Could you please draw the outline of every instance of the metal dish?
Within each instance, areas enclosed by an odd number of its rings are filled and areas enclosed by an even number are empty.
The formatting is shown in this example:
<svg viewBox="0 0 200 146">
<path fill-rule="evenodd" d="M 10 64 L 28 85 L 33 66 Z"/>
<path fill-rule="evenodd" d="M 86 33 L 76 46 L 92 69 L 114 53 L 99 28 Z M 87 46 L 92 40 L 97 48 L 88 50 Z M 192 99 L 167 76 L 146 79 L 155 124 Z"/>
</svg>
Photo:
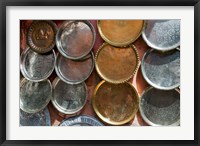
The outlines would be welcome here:
<svg viewBox="0 0 200 146">
<path fill-rule="evenodd" d="M 56 73 L 61 80 L 69 84 L 78 84 L 84 82 L 91 74 L 94 68 L 94 56 L 92 52 L 91 53 L 87 55 L 87 56 L 80 60 L 72 60 L 64 57 L 60 54 L 59 53 L 56 60 L 56 64 L 55 69 Z"/>
<path fill-rule="evenodd" d="M 142 36 L 146 43 L 152 48 L 162 51 L 168 51 L 177 48 L 180 44 L 180 20 L 175 20 L 171 19 L 173 20 L 148 20 L 142 34 Z"/>
<path fill-rule="evenodd" d="M 141 68 L 142 74 L 145 80 L 152 86 L 158 89 L 167 90 L 169 90 L 177 88 L 180 84 L 180 51 L 176 49 L 171 51 L 165 52 L 160 52 L 156 50 L 152 49 L 149 49 L 145 54 L 143 57 L 141 65 Z"/>
<path fill-rule="evenodd" d="M 180 125 L 180 92 L 177 90 L 171 90 L 165 91 L 167 90 L 159 90 L 155 88 L 151 87 L 148 87 L 143 93 L 140 99 L 140 104 L 139 109 L 142 117 L 147 124 L 154 126 L 171 126 Z"/>
<path fill-rule="evenodd" d="M 61 126 L 104 126 L 103 124 L 93 117 L 82 115 L 83 116 L 78 116 L 67 118 L 69 119 L 65 119 L 58 125 Z"/>
<path fill-rule="evenodd" d="M 136 47 L 132 45 L 129 46 L 124 48 L 120 48 L 112 46 L 106 43 L 104 43 L 99 49 L 97 53 L 96 54 L 95 61 L 95 65 L 97 72 L 100 76 L 100 77 L 108 82 L 118 84 L 118 83 L 122 83 L 127 81 L 134 75 L 137 70 L 139 66 L 139 56 Z"/>
<path fill-rule="evenodd" d="M 84 82 L 77 84 L 68 84 L 64 82 L 58 78 L 55 78 L 53 82 L 53 94 L 51 100 L 55 108 L 60 112 L 64 114 L 74 114 L 78 112 L 83 108 L 86 103 L 88 95 L 87 87 L 85 83 Z"/>
<path fill-rule="evenodd" d="M 95 41 L 96 35 L 95 29 L 94 28 L 90 22 L 85 20 L 75 20 L 73 21 L 64 21 L 57 33 L 56 38 L 56 44 L 59 51 L 64 57 L 75 60 L 80 59 L 86 56 L 92 49 Z"/>
<path fill-rule="evenodd" d="M 20 126 L 51 126 L 50 114 L 48 109 L 46 106 L 46 108 L 39 112 L 33 114 L 27 113 L 21 110 L 20 111 Z"/>
<path fill-rule="evenodd" d="M 114 46 L 123 47 L 128 45 L 132 43 L 141 35 L 145 22 L 146 21 L 140 20 L 98 20 L 97 25 L 99 32 L 102 38 L 108 43 Z"/>
<path fill-rule="evenodd" d="M 52 51 L 45 54 L 39 54 L 33 51 L 29 48 L 27 48 L 23 53 L 22 51 L 21 58 L 21 62 L 20 66 L 21 72 L 25 78 L 31 81 L 37 82 L 42 81 L 48 78 L 52 73 L 54 69 L 56 61 L 56 56 L 54 50 L 50 50 Z"/>
<path fill-rule="evenodd" d="M 20 109 L 27 113 L 36 113 L 40 111 L 46 107 L 50 100 L 52 95 L 52 87 L 50 81 L 48 80 L 43 81 L 39 82 L 34 82 L 27 80 L 25 78 L 21 80 L 20 87 Z"/>
<path fill-rule="evenodd" d="M 93 108 L 96 113 L 99 117 L 100 119 L 109 124 L 114 125 L 121 125 L 127 123 L 133 119 L 138 110 L 139 106 L 139 99 L 138 94 L 135 88 L 130 83 L 126 82 L 122 84 L 112 84 L 107 82 L 103 80 L 103 81 L 98 84 L 95 89 L 93 96 L 92 102 Z"/>
</svg>

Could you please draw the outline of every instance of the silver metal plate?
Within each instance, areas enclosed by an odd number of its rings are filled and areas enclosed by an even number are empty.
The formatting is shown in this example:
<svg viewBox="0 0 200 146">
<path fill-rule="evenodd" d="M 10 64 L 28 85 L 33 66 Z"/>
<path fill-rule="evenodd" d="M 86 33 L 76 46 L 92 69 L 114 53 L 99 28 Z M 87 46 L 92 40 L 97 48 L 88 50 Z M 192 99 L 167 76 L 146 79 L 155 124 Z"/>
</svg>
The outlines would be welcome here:
<svg viewBox="0 0 200 146">
<path fill-rule="evenodd" d="M 46 106 L 46 108 L 39 112 L 33 114 L 27 113 L 21 110 L 20 111 L 20 126 L 51 126 L 50 114 L 48 109 Z"/>
<path fill-rule="evenodd" d="M 25 78 L 31 81 L 38 82 L 47 79 L 52 73 L 54 69 L 56 60 L 56 56 L 54 50 L 52 50 L 48 53 L 44 54 L 39 54 L 31 50 L 32 49 L 27 48 L 23 53 L 22 51 L 21 58 L 21 63 L 20 68 L 22 73 Z"/>
<path fill-rule="evenodd" d="M 84 82 L 91 74 L 94 68 L 94 56 L 92 52 L 91 53 L 87 55 L 87 56 L 80 60 L 72 60 L 64 57 L 60 54 L 58 54 L 56 61 L 56 65 L 55 67 L 56 73 L 61 80 L 69 84 L 78 84 Z"/>
<path fill-rule="evenodd" d="M 50 100 L 52 95 L 52 87 L 50 81 L 48 80 L 43 81 L 39 82 L 34 82 L 27 80 L 25 78 L 21 80 L 20 91 L 20 107 L 24 112 L 31 113 L 35 113 L 40 111 L 46 107 Z"/>
<path fill-rule="evenodd" d="M 60 112 L 64 114 L 74 114 L 78 112 L 83 108 L 86 103 L 88 95 L 88 93 L 86 85 L 84 82 L 77 84 L 68 84 L 64 82 L 58 78 L 55 78 L 52 85 L 53 85 L 53 93 L 52 98 L 51 100 L 55 108 Z"/>
<path fill-rule="evenodd" d="M 74 116 L 76 117 L 72 117 L 64 120 L 58 125 L 61 126 L 104 126 L 103 124 L 96 119 L 92 117 L 88 116 Z"/>
<path fill-rule="evenodd" d="M 145 122 L 146 122 L 150 125 L 155 126 L 170 126 L 180 125 L 180 94 L 178 90 L 167 90 L 169 91 L 163 90 L 159 90 L 155 88 L 151 87 L 148 87 L 143 93 L 140 99 L 140 104 L 139 108 L 141 115 Z"/>
<path fill-rule="evenodd" d="M 142 74 L 145 80 L 152 86 L 158 89 L 167 90 L 169 90 L 177 88 L 180 84 L 180 51 L 178 50 L 174 50 L 163 53 L 153 49 L 149 50 L 148 50 L 143 57 L 141 65 L 141 68 Z"/>
<path fill-rule="evenodd" d="M 180 20 L 148 20 L 144 29 L 142 33 L 142 36 L 145 41 L 150 47 L 158 50 L 165 51 L 171 50 L 177 48 L 180 44 Z"/>
<path fill-rule="evenodd" d="M 74 20 L 76 21 L 64 21 L 57 33 L 56 38 L 56 44 L 58 49 L 61 54 L 67 58 L 77 60 L 75 59 L 80 59 L 86 56 L 92 49 L 95 41 L 96 35 L 95 31 L 92 25 L 89 21 L 83 20 L 84 21 L 78 20 Z"/>
</svg>

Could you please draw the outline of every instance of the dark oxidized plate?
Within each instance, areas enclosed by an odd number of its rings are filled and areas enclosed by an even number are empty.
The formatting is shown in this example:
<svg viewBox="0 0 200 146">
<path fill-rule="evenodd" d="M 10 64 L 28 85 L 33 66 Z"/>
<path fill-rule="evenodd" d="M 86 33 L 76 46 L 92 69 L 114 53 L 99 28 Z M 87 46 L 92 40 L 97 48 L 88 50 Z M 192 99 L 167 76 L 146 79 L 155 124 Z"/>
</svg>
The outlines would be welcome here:
<svg viewBox="0 0 200 146">
<path fill-rule="evenodd" d="M 50 51 L 55 45 L 55 37 L 57 32 L 57 28 L 56 24 L 52 21 L 48 20 L 34 20 L 28 31 L 27 37 L 28 43 L 28 44 L 33 51 L 40 53 L 46 53 Z"/>
<path fill-rule="evenodd" d="M 81 116 L 77 116 L 66 119 L 62 121 L 59 125 L 60 126 L 104 126 L 103 124 L 93 117 L 83 115 Z"/>
<path fill-rule="evenodd" d="M 165 126 L 180 125 L 180 94 L 178 90 L 177 89 L 171 90 L 165 91 L 167 90 L 159 90 L 155 88 L 151 87 L 148 87 L 143 93 L 140 99 L 140 104 L 139 109 L 142 117 L 149 125 L 156 126 Z"/>
</svg>

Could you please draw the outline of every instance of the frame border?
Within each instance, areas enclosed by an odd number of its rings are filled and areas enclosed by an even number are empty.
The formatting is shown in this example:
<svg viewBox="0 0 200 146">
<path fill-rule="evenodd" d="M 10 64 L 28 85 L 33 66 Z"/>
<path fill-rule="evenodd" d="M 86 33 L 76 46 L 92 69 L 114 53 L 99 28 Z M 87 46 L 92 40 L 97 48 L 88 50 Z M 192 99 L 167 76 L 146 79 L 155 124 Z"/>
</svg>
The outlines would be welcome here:
<svg viewBox="0 0 200 146">
<path fill-rule="evenodd" d="M 95 0 L 96 1 L 88 0 L 29 0 L 0 0 L 0 34 L 0 70 L 1 68 L 0 77 L 0 137 L 0 142 L 1 146 L 18 146 L 25 145 L 32 146 L 37 144 L 38 145 L 46 146 L 53 145 L 59 146 L 64 145 L 75 145 L 73 146 L 81 145 L 83 146 L 91 144 L 104 145 L 114 144 L 115 145 L 140 145 L 144 146 L 148 145 L 149 146 L 153 145 L 158 144 L 162 146 L 174 145 L 179 146 L 194 146 L 198 146 L 200 142 L 199 129 L 200 131 L 199 120 L 199 113 L 200 108 L 198 106 L 200 103 L 198 99 L 199 94 L 200 90 L 198 90 L 198 85 L 200 81 L 198 77 L 200 60 L 198 57 L 200 56 L 200 51 L 198 51 L 200 39 L 200 28 L 199 30 L 200 22 L 200 0 L 139 0 Z M 195 29 L 194 36 L 194 80 L 194 97 L 195 95 L 194 102 L 194 126 L 195 124 L 194 133 L 194 140 L 184 140 L 186 141 L 178 140 L 140 140 L 136 141 L 130 140 L 122 141 L 124 140 L 116 141 L 109 140 L 107 141 L 102 141 L 100 140 L 96 141 L 92 140 L 90 141 L 78 140 L 80 141 L 64 140 L 61 141 L 57 140 L 50 141 L 48 140 L 6 140 L 6 7 L 8 6 L 194 6 L 194 31 Z"/>
</svg>

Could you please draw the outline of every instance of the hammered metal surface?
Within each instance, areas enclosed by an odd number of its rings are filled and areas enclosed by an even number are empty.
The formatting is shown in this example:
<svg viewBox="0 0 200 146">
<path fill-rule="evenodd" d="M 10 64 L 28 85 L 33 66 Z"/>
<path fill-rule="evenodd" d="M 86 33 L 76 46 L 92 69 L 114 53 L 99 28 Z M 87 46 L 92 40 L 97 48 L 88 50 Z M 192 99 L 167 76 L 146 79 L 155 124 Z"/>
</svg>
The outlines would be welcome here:
<svg viewBox="0 0 200 146">
<path fill-rule="evenodd" d="M 94 68 L 94 56 L 92 52 L 89 54 L 84 58 L 80 60 L 73 60 L 66 58 L 60 54 L 58 54 L 56 62 L 56 67 L 55 65 L 56 72 L 60 79 L 67 83 L 72 84 L 76 84 L 80 83 L 84 81 L 89 77 L 92 72 Z"/>
<path fill-rule="evenodd" d="M 21 56 L 21 71 L 24 77 L 29 80 L 34 81 L 41 81 L 46 79 L 50 76 L 53 71 L 55 66 L 56 58 L 54 50 L 45 54 L 39 54 L 35 52 L 28 48 L 28 49 L 23 52 Z"/>
<path fill-rule="evenodd" d="M 112 45 L 123 47 L 121 46 L 126 46 L 132 43 L 139 37 L 141 33 L 143 28 L 144 22 L 143 20 L 99 20 L 98 23 L 98 29 L 101 36 L 105 41 Z"/>
<path fill-rule="evenodd" d="M 46 108 L 39 112 L 33 114 L 27 113 L 21 110 L 20 111 L 20 126 L 51 126 L 50 115 L 48 108 L 46 106 Z"/>
<path fill-rule="evenodd" d="M 149 87 L 142 95 L 140 101 L 140 111 L 143 118 L 147 123 L 154 126 L 158 126 L 178 125 L 180 124 L 180 93 L 176 90 L 171 90 L 167 91 L 163 90 L 159 90 L 152 87 Z"/>
<path fill-rule="evenodd" d="M 31 113 L 35 113 L 40 111 L 46 107 L 49 102 L 52 95 L 52 89 L 50 81 L 48 80 L 43 81 L 39 82 L 35 82 L 29 81 L 24 78 L 21 82 L 20 91 L 20 107 L 24 112 Z"/>
<path fill-rule="evenodd" d="M 137 69 L 138 68 L 139 58 L 136 48 L 134 46 L 130 46 L 125 48 L 121 48 L 115 47 L 105 43 L 99 49 L 96 55 L 95 62 L 95 66 L 98 73 L 103 79 L 109 82 L 114 83 L 120 83 L 124 82 L 128 80 L 133 76 Z"/>
<path fill-rule="evenodd" d="M 53 82 L 53 95 L 51 100 L 55 108 L 60 112 L 64 114 L 72 114 L 76 113 L 81 110 L 84 106 L 86 102 L 88 94 L 87 92 L 87 88 L 84 82 L 83 82 L 79 84 L 68 84 L 64 82 L 58 78 L 56 78 Z"/>
<path fill-rule="evenodd" d="M 103 124 L 96 119 L 92 117 L 83 115 L 81 116 L 77 116 L 66 119 L 65 119 L 62 121 L 61 122 L 59 125 L 60 126 L 104 126 Z"/>
<path fill-rule="evenodd" d="M 142 34 L 143 37 L 147 44 L 151 47 L 158 50 L 165 51 L 177 48 L 180 44 L 180 20 L 148 20 L 146 24 L 146 26 Z"/>
<path fill-rule="evenodd" d="M 67 58 L 72 59 L 78 59 L 82 58 L 88 54 L 91 50 L 93 47 L 95 40 L 96 33 L 95 32 L 93 26 L 88 22 L 90 21 L 80 21 L 76 20 L 78 21 L 64 21 L 58 32 L 56 36 L 56 44 L 58 49 L 61 54 Z"/>
<path fill-rule="evenodd" d="M 148 83 L 154 87 L 159 89 L 168 90 L 176 88 L 180 85 L 180 52 L 179 50 L 175 50 L 168 52 L 164 52 L 166 53 L 161 52 L 151 49 L 150 51 L 149 49 L 143 57 L 141 67 L 143 76 Z"/>
<path fill-rule="evenodd" d="M 126 82 L 127 83 L 119 84 L 113 84 L 103 81 L 97 85 L 97 86 L 94 93 L 93 102 L 93 106 L 96 113 L 104 122 L 114 125 L 121 125 L 126 123 L 133 119 L 138 109 L 139 103 L 139 99 L 138 94 L 134 87 L 130 84 Z"/>
</svg>

